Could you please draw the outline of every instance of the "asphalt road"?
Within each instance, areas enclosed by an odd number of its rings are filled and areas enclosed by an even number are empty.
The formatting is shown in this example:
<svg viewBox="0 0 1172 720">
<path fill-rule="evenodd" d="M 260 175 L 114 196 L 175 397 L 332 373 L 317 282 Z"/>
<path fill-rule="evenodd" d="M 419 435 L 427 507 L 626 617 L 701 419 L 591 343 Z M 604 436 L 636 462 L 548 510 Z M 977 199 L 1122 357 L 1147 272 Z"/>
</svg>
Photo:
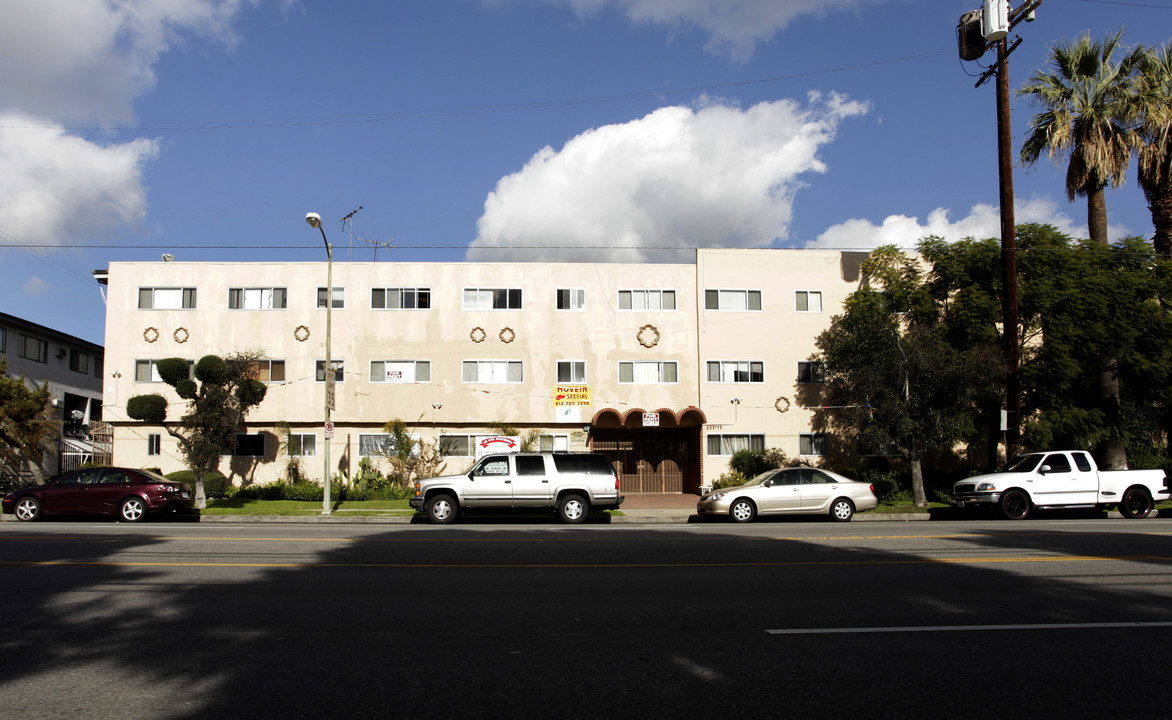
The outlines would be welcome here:
<svg viewBox="0 0 1172 720">
<path fill-rule="evenodd" d="M 0 718 L 411 718 L 415 717 L 588 718 L 634 717 L 1151 718 L 1172 716 L 1166 693 L 1172 657 L 1172 521 L 1066 520 L 835 524 L 785 521 L 736 526 L 725 524 L 567 527 L 544 523 L 423 526 L 124 524 L 91 521 L 0 525 Z"/>
</svg>

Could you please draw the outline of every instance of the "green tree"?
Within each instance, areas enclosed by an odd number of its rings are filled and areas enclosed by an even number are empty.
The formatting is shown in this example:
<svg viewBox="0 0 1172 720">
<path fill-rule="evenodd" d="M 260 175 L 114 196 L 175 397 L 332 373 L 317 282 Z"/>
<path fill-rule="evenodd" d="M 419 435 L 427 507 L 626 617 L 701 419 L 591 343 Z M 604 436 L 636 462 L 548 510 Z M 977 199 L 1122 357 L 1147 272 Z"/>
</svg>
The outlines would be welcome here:
<svg viewBox="0 0 1172 720">
<path fill-rule="evenodd" d="M 925 454 L 939 449 L 950 450 L 957 442 L 973 436 L 980 399 L 998 382 L 1002 368 L 999 352 L 982 344 L 961 350 L 950 343 L 942 308 L 914 260 L 892 246 L 878 248 L 862 266 L 870 286 L 851 294 L 844 305 L 844 314 L 833 317 L 831 326 L 815 340 L 827 372 L 823 392 L 824 404 L 848 409 L 818 412 L 815 421 L 862 446 L 893 448 L 910 465 L 914 503 L 920 507 L 928 506 L 922 463 Z"/>
<path fill-rule="evenodd" d="M 37 462 L 42 459 L 43 446 L 53 435 L 55 428 L 51 407 L 52 396 L 47 381 L 39 388 L 31 388 L 24 377 L 15 378 L 7 376 L 7 360 L 0 357 L 0 466 L 19 467 L 22 458 Z"/>
<path fill-rule="evenodd" d="M 1152 241 L 1156 252 L 1163 258 L 1172 257 L 1172 58 L 1168 44 L 1146 53 L 1137 77 L 1135 109 L 1139 117 L 1139 130 L 1142 140 L 1138 149 L 1138 181 L 1148 201 L 1155 231 Z"/>
<path fill-rule="evenodd" d="M 176 421 L 167 421 L 168 400 L 159 394 L 134 396 L 127 400 L 127 413 L 131 418 L 163 427 L 178 440 L 180 449 L 189 467 L 196 474 L 196 508 L 207 507 L 203 483 L 204 474 L 215 470 L 222 456 L 231 452 L 235 446 L 235 435 L 248 412 L 263 400 L 267 389 L 265 384 L 253 378 L 255 356 L 237 355 L 225 359 L 212 354 L 199 359 L 194 368 L 194 380 L 189 377 L 189 363 L 181 358 L 170 358 L 159 361 L 157 365 L 160 377 L 187 403 L 187 411 Z"/>
<path fill-rule="evenodd" d="M 1136 72 L 1147 54 L 1142 47 L 1126 51 L 1122 46 L 1121 30 L 1099 43 L 1087 33 L 1074 40 L 1058 43 L 1051 48 L 1051 70 L 1034 72 L 1017 93 L 1032 99 L 1044 109 L 1030 121 L 1031 131 L 1022 147 L 1021 158 L 1024 164 L 1033 164 L 1045 150 L 1051 158 L 1069 153 L 1066 181 L 1067 198 L 1086 197 L 1088 206 L 1088 228 L 1091 240 L 1102 246 L 1108 245 L 1105 187 L 1122 184 L 1134 148 L 1139 145 L 1139 134 L 1133 126 Z M 1110 358 L 1101 363 L 1104 369 L 1098 380 L 1101 412 L 1108 417 L 1110 424 L 1117 425 L 1121 406 L 1120 382 Z M 1108 436 L 1098 454 L 1108 468 L 1126 467 L 1125 449 L 1119 437 Z"/>
</svg>

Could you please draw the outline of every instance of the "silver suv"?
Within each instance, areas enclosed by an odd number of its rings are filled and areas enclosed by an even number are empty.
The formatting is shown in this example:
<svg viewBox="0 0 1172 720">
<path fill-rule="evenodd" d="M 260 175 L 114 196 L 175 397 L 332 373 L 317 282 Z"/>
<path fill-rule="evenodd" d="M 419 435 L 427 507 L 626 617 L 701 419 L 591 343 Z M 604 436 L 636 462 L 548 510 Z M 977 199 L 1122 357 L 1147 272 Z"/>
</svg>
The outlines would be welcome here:
<svg viewBox="0 0 1172 720">
<path fill-rule="evenodd" d="M 595 453 L 554 452 L 486 455 L 477 461 L 464 473 L 421 480 L 415 483 L 415 493 L 409 503 L 417 510 L 424 510 L 432 523 L 452 523 L 462 510 L 484 508 L 554 508 L 559 518 L 565 523 L 579 523 L 594 509 L 618 508 L 624 499 L 619 493 L 619 478 L 607 456 Z"/>
</svg>

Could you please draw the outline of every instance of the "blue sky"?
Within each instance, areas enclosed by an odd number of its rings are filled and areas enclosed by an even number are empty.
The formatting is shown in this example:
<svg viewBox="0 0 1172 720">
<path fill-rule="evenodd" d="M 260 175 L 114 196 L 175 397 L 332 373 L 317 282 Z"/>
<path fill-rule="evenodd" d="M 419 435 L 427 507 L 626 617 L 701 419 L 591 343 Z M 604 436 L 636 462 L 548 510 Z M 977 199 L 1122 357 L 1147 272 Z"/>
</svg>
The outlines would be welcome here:
<svg viewBox="0 0 1172 720">
<path fill-rule="evenodd" d="M 90 272 L 113 261 L 156 260 L 166 251 L 185 261 L 325 260 L 320 235 L 304 222 L 306 211 L 320 212 L 337 261 L 512 260 L 687 261 L 694 246 L 865 248 L 887 243 L 909 246 L 928 235 L 993 237 L 999 234 L 995 111 L 993 83 L 973 88 L 982 63 L 961 63 L 953 36 L 959 16 L 977 0 L 455 0 L 369 2 L 296 0 L 14 0 L 0 34 L 0 250 L 0 310 L 101 344 L 106 312 Z M 1011 58 L 1011 88 L 1046 63 L 1049 44 L 1089 31 L 1098 38 L 1123 26 L 1129 43 L 1167 43 L 1172 1 L 1045 0 L 1034 22 L 1016 28 L 1024 42 Z M 1066 201 L 1063 166 L 1045 160 L 1015 172 L 1018 221 L 1050 222 L 1076 236 L 1085 236 L 1085 203 Z M 1124 187 L 1108 192 L 1112 235 L 1152 235 L 1150 216 L 1131 170 Z M 1035 108 L 1015 99 L 1012 110 L 1016 153 Z M 361 206 L 347 229 L 338 220 Z"/>
</svg>

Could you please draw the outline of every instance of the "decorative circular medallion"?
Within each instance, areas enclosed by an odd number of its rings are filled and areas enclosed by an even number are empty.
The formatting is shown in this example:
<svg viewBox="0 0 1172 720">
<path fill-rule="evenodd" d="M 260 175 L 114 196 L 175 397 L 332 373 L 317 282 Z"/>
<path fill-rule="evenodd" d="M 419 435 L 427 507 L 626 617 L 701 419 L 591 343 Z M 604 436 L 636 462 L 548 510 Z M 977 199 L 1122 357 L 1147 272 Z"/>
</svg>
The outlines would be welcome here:
<svg viewBox="0 0 1172 720">
<path fill-rule="evenodd" d="M 510 328 L 506 327 L 500 331 L 499 336 L 500 340 L 506 344 L 511 343 L 515 339 L 516 335 L 514 331 Z"/>
<path fill-rule="evenodd" d="M 650 348 L 657 345 L 661 336 L 658 330 L 652 325 L 648 324 L 640 328 L 636 338 L 643 347 Z"/>
<path fill-rule="evenodd" d="M 486 338 L 486 333 L 484 329 L 480 327 L 475 327 L 470 333 L 470 337 L 473 342 L 479 343 L 483 342 Z"/>
<path fill-rule="evenodd" d="M 294 334 L 295 339 L 300 342 L 305 342 L 310 336 L 310 331 L 308 327 L 304 325 L 300 325 L 295 329 Z"/>
<path fill-rule="evenodd" d="M 148 327 L 143 334 L 144 340 L 149 343 L 153 343 L 157 341 L 159 337 L 159 333 L 157 329 L 153 327 Z"/>
<path fill-rule="evenodd" d="M 173 337 L 176 342 L 180 344 L 185 343 L 189 338 L 189 332 L 185 328 L 181 327 L 174 331 Z"/>
<path fill-rule="evenodd" d="M 775 402 L 775 407 L 778 412 L 783 413 L 789 410 L 791 406 L 790 400 L 784 396 L 780 396 Z"/>
</svg>

